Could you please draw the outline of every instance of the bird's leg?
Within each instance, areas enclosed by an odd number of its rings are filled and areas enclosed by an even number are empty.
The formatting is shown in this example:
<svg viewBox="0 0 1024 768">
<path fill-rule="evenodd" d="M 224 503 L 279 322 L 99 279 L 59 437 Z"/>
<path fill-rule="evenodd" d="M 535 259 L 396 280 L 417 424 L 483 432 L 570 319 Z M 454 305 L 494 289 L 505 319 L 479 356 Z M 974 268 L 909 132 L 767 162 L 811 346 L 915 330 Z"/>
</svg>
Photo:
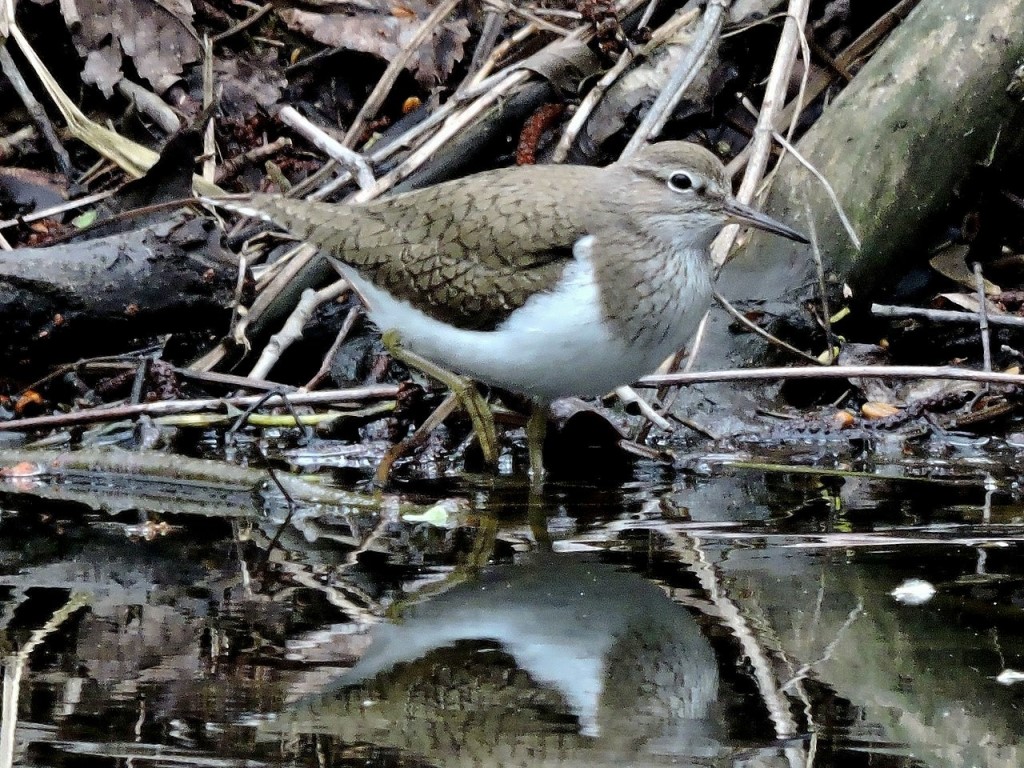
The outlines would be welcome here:
<svg viewBox="0 0 1024 768">
<path fill-rule="evenodd" d="M 527 442 L 529 461 L 529 470 L 531 481 L 535 484 L 540 484 L 544 478 L 543 447 L 547 429 L 548 415 L 548 407 L 547 403 L 533 402 L 526 427 Z"/>
<path fill-rule="evenodd" d="M 382 333 L 383 344 L 391 356 L 404 363 L 445 384 L 453 393 L 469 416 L 486 464 L 492 466 L 496 465 L 498 456 L 498 443 L 493 415 L 485 400 L 480 395 L 473 382 L 447 370 L 402 346 L 399 333 L 393 328 Z"/>
</svg>

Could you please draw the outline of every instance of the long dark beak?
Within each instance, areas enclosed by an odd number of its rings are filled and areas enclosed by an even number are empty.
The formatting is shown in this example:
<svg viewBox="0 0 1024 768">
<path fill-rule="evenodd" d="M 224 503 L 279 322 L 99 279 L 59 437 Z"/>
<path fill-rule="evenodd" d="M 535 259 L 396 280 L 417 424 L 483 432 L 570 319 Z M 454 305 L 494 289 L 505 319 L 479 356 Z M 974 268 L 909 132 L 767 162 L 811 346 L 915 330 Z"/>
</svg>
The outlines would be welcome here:
<svg viewBox="0 0 1024 768">
<path fill-rule="evenodd" d="M 733 223 L 745 224 L 804 244 L 810 242 L 804 235 L 761 212 L 739 202 L 730 197 L 725 202 L 724 209 L 734 221 Z"/>
</svg>

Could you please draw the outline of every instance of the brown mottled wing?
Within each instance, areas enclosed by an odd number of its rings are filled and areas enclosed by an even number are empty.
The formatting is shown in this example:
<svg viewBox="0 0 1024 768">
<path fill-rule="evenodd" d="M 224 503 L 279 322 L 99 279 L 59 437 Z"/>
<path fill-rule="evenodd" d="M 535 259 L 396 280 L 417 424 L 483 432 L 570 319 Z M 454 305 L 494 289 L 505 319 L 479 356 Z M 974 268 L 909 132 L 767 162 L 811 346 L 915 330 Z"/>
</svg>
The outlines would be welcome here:
<svg viewBox="0 0 1024 768">
<path fill-rule="evenodd" d="M 572 255 L 572 245 L 585 234 L 583 205 L 566 197 L 586 192 L 596 168 L 535 166 L 493 172 L 362 205 L 340 205 L 289 200 L 274 196 L 256 195 L 236 208 L 254 210 L 347 265 L 430 316 L 465 329 L 492 330 L 536 292 L 556 282 Z"/>
</svg>

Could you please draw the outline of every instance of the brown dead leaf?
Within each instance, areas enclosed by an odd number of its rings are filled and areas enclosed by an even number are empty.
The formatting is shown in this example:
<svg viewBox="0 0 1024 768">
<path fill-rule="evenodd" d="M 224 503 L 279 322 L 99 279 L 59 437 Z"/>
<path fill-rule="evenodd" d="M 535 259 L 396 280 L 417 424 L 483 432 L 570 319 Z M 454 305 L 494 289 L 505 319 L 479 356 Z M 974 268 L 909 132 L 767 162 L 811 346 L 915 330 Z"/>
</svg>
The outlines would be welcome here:
<svg viewBox="0 0 1024 768">
<path fill-rule="evenodd" d="M 896 415 L 900 413 L 900 408 L 890 404 L 881 402 L 865 402 L 861 409 L 861 413 L 865 418 L 875 420 L 888 418 Z"/>
<path fill-rule="evenodd" d="M 200 59 L 201 47 L 192 24 L 193 9 L 190 0 L 79 0 L 74 6 L 62 4 L 62 8 L 74 7 L 77 18 L 65 17 L 71 31 L 75 46 L 86 62 L 82 75 L 83 81 L 94 85 L 109 98 L 118 82 L 123 78 L 122 65 L 123 57 L 128 56 L 141 76 L 147 80 L 158 93 L 162 93 L 179 79 L 185 65 Z"/>
<path fill-rule="evenodd" d="M 220 56 L 215 59 L 214 68 L 217 85 L 222 89 L 220 101 L 224 113 L 232 115 L 235 119 L 244 120 L 256 113 L 259 108 L 269 108 L 278 102 L 283 88 L 287 85 L 287 80 L 272 50 L 260 55 L 244 53 L 232 58 Z"/>
<path fill-rule="evenodd" d="M 945 248 L 929 260 L 930 266 L 938 272 L 949 279 L 962 285 L 972 291 L 976 289 L 976 279 L 972 270 L 965 261 L 969 251 L 969 246 L 961 244 L 954 244 Z M 987 296 L 1001 293 L 1001 287 L 984 278 L 984 290 Z"/>
<path fill-rule="evenodd" d="M 415 2 L 376 2 L 373 10 L 354 9 L 350 12 L 320 13 L 292 8 L 278 10 L 279 17 L 292 29 L 302 33 L 326 45 L 372 54 L 386 61 L 392 59 L 402 52 L 437 3 Z M 410 58 L 406 67 L 422 85 L 429 86 L 443 81 L 463 56 L 465 43 L 469 38 L 469 28 L 465 19 L 460 18 L 442 23 Z"/>
<path fill-rule="evenodd" d="M 847 410 L 843 409 L 833 414 L 832 419 L 833 426 L 837 429 L 844 429 L 852 427 L 855 422 L 854 415 Z"/>
</svg>

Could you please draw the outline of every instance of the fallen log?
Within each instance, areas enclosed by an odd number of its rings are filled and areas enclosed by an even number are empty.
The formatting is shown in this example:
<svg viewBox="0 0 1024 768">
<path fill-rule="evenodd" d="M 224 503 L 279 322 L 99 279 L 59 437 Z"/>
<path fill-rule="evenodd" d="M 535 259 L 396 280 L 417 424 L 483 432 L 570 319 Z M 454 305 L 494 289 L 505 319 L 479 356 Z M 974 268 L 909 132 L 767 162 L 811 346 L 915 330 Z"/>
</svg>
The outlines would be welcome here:
<svg viewBox="0 0 1024 768">
<path fill-rule="evenodd" d="M 137 341 L 162 334 L 208 330 L 226 330 L 237 281 L 237 259 L 220 248 L 219 234 L 209 221 L 179 215 L 151 226 L 83 242 L 72 242 L 42 248 L 0 252 L 0 326 L 6 330 L 0 339 L 0 359 L 10 372 L 12 364 L 35 367 L 100 354 L 114 354 L 130 350 Z"/>
</svg>

